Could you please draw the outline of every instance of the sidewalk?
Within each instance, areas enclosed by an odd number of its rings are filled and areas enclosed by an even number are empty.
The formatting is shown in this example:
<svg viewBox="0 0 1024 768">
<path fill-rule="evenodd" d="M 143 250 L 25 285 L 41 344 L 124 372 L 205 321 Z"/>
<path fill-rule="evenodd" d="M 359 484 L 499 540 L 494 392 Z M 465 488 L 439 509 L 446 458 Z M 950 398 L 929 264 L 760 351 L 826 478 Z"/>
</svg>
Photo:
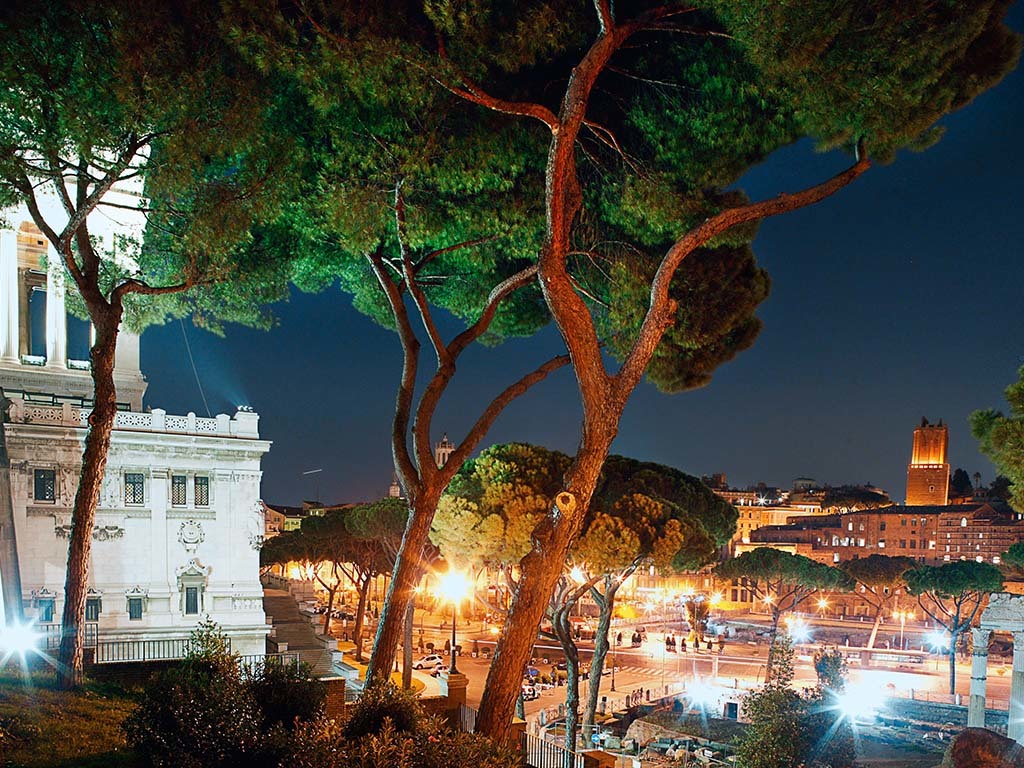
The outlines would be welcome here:
<svg viewBox="0 0 1024 768">
<path fill-rule="evenodd" d="M 275 640 L 280 643 L 287 643 L 287 653 L 297 653 L 301 661 L 311 666 L 314 676 L 325 676 L 332 673 L 332 657 L 306 618 L 301 615 L 294 597 L 286 591 L 272 588 L 264 588 L 264 610 L 267 615 L 272 617 L 272 623 L 276 633 Z"/>
</svg>

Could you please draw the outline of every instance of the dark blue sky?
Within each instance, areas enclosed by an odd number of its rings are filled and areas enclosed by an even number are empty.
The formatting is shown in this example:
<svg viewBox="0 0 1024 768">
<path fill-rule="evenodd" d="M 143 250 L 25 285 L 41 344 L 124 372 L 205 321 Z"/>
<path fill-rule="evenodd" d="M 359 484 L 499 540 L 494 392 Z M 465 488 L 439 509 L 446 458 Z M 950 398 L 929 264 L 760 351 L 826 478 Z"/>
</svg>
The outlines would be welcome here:
<svg viewBox="0 0 1024 768">
<path fill-rule="evenodd" d="M 765 327 L 753 348 L 719 370 L 708 388 L 669 397 L 642 383 L 624 415 L 614 452 L 673 465 L 695 474 L 724 471 L 733 485 L 763 482 L 788 487 L 793 478 L 806 475 L 831 484 L 874 482 L 902 501 L 913 429 L 923 416 L 950 424 L 950 463 L 991 480 L 995 469 L 977 450 L 966 422 L 973 409 L 1004 406 L 1002 392 L 1024 362 L 1024 191 L 1024 156 L 1019 138 L 1024 119 L 1024 76 L 1020 70 L 945 123 L 947 131 L 940 143 L 923 154 L 903 153 L 892 166 L 875 167 L 848 189 L 813 208 L 764 222 L 754 248 L 771 275 L 774 290 L 759 312 Z M 396 338 L 353 310 L 347 297 L 336 290 L 318 295 L 297 294 L 274 309 L 280 324 L 269 333 L 231 326 L 224 340 L 186 326 L 211 411 L 231 413 L 238 402 L 252 405 L 261 414 L 260 433 L 275 444 L 264 462 L 263 498 L 280 503 L 297 503 L 302 497 L 338 501 L 370 499 L 385 494 L 391 476 L 389 434 L 400 356 Z M 560 350 L 557 334 L 550 328 L 535 338 L 472 351 L 434 424 L 457 440 L 489 398 L 516 376 Z M 571 374 L 565 369 L 505 411 L 483 445 L 520 439 L 572 451 L 579 435 L 577 396 Z M 204 411 L 178 323 L 145 332 L 141 360 L 150 385 L 146 403 L 178 413 Z M 805 143 L 782 151 L 746 176 L 743 186 L 754 199 L 796 189 L 826 177 L 848 161 L 842 154 L 818 155 Z M 1017 3 L 1009 18 L 1014 29 L 1024 29 L 1024 9 Z M 301 472 L 320 467 L 319 485 Z"/>
</svg>

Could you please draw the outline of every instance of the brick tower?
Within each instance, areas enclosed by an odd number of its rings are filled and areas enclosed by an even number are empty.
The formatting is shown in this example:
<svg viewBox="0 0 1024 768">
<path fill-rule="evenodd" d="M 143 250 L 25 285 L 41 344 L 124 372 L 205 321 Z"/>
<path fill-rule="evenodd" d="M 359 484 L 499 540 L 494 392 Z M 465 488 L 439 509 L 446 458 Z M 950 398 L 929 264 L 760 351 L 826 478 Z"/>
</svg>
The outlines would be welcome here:
<svg viewBox="0 0 1024 768">
<path fill-rule="evenodd" d="M 914 432 L 912 457 L 908 467 L 906 501 L 907 506 L 947 505 L 950 468 L 947 458 L 948 442 L 948 429 L 940 419 L 937 425 L 932 425 L 923 417 L 921 424 Z"/>
</svg>

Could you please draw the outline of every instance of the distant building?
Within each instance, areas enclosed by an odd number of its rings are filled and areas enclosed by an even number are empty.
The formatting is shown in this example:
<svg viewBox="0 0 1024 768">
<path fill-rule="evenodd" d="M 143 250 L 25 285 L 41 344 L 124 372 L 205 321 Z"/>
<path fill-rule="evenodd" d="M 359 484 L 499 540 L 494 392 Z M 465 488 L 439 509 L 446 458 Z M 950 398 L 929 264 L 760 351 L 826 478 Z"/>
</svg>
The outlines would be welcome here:
<svg viewBox="0 0 1024 768">
<path fill-rule="evenodd" d="M 908 557 L 931 566 L 957 560 L 973 560 L 999 564 L 1001 555 L 1014 543 L 1024 539 L 1024 522 L 1021 515 L 1002 502 L 977 502 L 959 505 L 898 506 L 805 518 L 788 524 L 764 527 L 751 532 L 748 543 L 737 548 L 739 553 L 763 545 L 804 555 L 820 562 L 831 564 L 876 554 Z"/>
<path fill-rule="evenodd" d="M 388 498 L 404 498 L 402 490 L 397 477 L 397 473 L 393 473 L 393 477 L 388 492 Z"/>
<path fill-rule="evenodd" d="M 934 505 L 946 505 L 948 501 L 950 466 L 948 462 L 948 429 L 941 421 L 936 425 L 930 425 L 924 417 L 921 424 L 914 432 L 912 454 L 907 473 L 906 505 L 911 506 Z"/>
<path fill-rule="evenodd" d="M 444 467 L 449 459 L 451 454 L 455 449 L 455 444 L 450 441 L 446 433 L 443 434 L 442 440 L 435 445 L 435 461 L 438 467 Z"/>
</svg>

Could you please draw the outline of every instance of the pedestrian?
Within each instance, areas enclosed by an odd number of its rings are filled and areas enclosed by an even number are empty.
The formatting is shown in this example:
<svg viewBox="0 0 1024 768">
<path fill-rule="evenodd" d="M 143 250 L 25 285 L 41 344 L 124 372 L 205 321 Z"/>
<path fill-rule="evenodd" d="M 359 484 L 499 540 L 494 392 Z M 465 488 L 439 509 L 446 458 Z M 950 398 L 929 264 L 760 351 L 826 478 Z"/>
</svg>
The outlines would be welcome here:
<svg viewBox="0 0 1024 768">
<path fill-rule="evenodd" d="M 680 641 L 681 652 L 686 653 L 687 651 L 687 643 L 685 638 L 681 638 Z"/>
<path fill-rule="evenodd" d="M 616 638 L 616 644 L 617 646 L 622 644 L 622 635 L 621 631 L 617 633 Z"/>
</svg>

